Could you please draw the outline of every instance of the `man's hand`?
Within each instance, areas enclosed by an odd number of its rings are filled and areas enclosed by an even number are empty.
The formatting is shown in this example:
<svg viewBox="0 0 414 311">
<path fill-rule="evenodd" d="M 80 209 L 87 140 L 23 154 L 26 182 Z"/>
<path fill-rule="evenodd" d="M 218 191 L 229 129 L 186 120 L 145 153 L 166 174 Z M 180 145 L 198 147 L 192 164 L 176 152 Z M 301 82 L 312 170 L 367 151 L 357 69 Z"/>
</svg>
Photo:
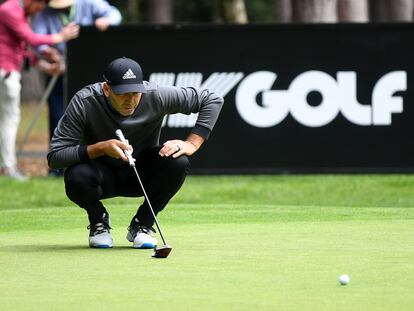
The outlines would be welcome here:
<svg viewBox="0 0 414 311">
<path fill-rule="evenodd" d="M 204 138 L 196 134 L 192 133 L 185 141 L 179 140 L 170 140 L 164 143 L 163 146 L 159 152 L 159 156 L 166 157 L 171 156 L 175 158 L 185 154 L 185 155 L 190 156 L 196 152 L 200 147 L 204 141 Z"/>
<path fill-rule="evenodd" d="M 127 143 L 122 142 L 116 139 L 110 139 L 110 140 L 99 142 L 93 145 L 87 145 L 87 152 L 90 159 L 93 159 L 104 155 L 112 157 L 117 159 L 121 158 L 123 161 L 128 162 L 128 160 L 124 153 L 124 149 L 132 153 L 133 151 L 132 146 Z"/>
<path fill-rule="evenodd" d="M 72 22 L 63 28 L 62 29 L 59 33 L 53 34 L 53 39 L 54 43 L 66 42 L 73 39 L 77 38 L 79 36 L 80 26 Z"/>
<path fill-rule="evenodd" d="M 42 53 L 42 57 L 44 57 L 44 59 L 40 59 L 37 64 L 37 66 L 40 70 L 49 74 L 50 75 L 59 75 L 63 74 L 66 69 L 66 66 L 63 57 L 56 48 L 48 46 L 48 47 L 43 50 Z"/>
<path fill-rule="evenodd" d="M 45 60 L 42 59 L 37 62 L 37 66 L 41 71 L 45 72 L 50 75 L 61 75 L 65 70 L 65 64 L 60 62 L 56 63 L 51 63 Z"/>
<path fill-rule="evenodd" d="M 95 25 L 98 30 L 104 32 L 102 31 L 106 31 L 110 25 L 110 20 L 108 18 L 104 17 L 101 17 L 95 20 Z"/>
<path fill-rule="evenodd" d="M 159 155 L 163 157 L 173 156 L 173 158 L 179 157 L 181 155 L 185 154 L 189 156 L 195 153 L 197 150 L 195 146 L 188 142 L 180 140 L 171 140 L 164 143 L 163 146 L 159 152 Z"/>
<path fill-rule="evenodd" d="M 56 48 L 49 46 L 47 46 L 42 52 L 42 56 L 48 61 L 52 63 L 55 63 L 64 62 L 63 57 Z"/>
</svg>

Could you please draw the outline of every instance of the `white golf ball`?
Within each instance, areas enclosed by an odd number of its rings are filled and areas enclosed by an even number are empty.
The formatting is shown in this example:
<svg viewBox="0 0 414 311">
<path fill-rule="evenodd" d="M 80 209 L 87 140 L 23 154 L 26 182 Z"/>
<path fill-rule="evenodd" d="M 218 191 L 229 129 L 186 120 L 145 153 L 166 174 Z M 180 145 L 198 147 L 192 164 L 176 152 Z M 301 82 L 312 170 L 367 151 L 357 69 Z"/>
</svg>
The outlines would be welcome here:
<svg viewBox="0 0 414 311">
<path fill-rule="evenodd" d="M 350 279 L 350 277 L 348 275 L 344 274 L 340 276 L 339 279 L 339 283 L 342 285 L 347 285 L 349 283 Z"/>
</svg>

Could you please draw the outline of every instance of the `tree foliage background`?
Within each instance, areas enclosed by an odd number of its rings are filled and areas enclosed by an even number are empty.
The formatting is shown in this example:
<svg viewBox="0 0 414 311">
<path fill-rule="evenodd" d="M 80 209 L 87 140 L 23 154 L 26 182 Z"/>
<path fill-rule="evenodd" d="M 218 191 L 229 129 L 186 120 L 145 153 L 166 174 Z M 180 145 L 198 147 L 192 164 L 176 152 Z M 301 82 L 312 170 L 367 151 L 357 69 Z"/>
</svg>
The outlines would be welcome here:
<svg viewBox="0 0 414 311">
<path fill-rule="evenodd" d="M 167 0 L 172 3 L 172 18 L 174 22 L 189 22 L 212 23 L 220 21 L 220 0 Z M 147 12 L 149 5 L 155 5 L 155 6 L 164 1 L 165 0 L 131 0 L 127 1 L 123 0 L 110 0 L 109 2 L 119 8 L 126 21 L 149 22 Z M 273 8 L 274 4 L 274 0 L 245 0 L 246 11 L 250 22 L 272 22 L 274 19 Z M 136 4 L 135 20 L 127 19 L 131 12 L 128 12 L 128 2 L 135 2 Z"/>
<path fill-rule="evenodd" d="M 124 23 L 133 22 L 147 22 L 160 23 L 183 22 L 209 23 L 226 22 L 247 23 L 245 22 L 256 23 L 271 22 L 284 23 L 353 22 L 412 22 L 413 15 L 414 0 L 109 0 L 109 2 L 118 7 L 123 15 Z"/>
</svg>

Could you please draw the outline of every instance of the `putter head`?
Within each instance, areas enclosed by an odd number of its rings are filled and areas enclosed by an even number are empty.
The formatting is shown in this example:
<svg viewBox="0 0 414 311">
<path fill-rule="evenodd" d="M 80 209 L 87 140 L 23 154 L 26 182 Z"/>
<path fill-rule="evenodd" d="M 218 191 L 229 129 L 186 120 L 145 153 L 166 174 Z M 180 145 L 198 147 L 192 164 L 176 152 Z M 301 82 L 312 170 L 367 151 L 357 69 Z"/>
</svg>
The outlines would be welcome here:
<svg viewBox="0 0 414 311">
<path fill-rule="evenodd" d="M 169 245 L 162 245 L 162 246 L 154 248 L 154 253 L 153 251 L 152 257 L 157 258 L 167 258 L 170 253 L 172 249 Z"/>
</svg>

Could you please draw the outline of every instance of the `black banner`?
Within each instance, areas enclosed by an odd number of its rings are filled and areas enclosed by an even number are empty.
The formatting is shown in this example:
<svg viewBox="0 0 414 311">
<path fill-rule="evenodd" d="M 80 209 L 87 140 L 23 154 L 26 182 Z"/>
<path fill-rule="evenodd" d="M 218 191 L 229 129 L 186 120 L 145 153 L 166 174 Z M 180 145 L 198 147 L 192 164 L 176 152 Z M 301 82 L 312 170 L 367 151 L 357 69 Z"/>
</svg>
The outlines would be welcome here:
<svg viewBox="0 0 414 311">
<path fill-rule="evenodd" d="M 214 90 L 225 98 L 223 110 L 211 137 L 192 159 L 192 172 L 205 173 L 323 172 L 390 172 L 413 171 L 414 165 L 413 121 L 414 115 L 412 90 L 414 24 L 334 24 L 330 25 L 263 25 L 229 26 L 223 25 L 125 26 L 111 29 L 103 33 L 91 28 L 82 29 L 80 38 L 68 44 L 68 95 L 71 96 L 85 85 L 102 80 L 102 73 L 106 65 L 115 58 L 125 56 L 135 59 L 142 65 L 145 79 L 168 85 L 205 87 Z M 162 139 L 185 138 L 195 121 L 196 116 L 172 115 L 166 118 Z"/>
</svg>

